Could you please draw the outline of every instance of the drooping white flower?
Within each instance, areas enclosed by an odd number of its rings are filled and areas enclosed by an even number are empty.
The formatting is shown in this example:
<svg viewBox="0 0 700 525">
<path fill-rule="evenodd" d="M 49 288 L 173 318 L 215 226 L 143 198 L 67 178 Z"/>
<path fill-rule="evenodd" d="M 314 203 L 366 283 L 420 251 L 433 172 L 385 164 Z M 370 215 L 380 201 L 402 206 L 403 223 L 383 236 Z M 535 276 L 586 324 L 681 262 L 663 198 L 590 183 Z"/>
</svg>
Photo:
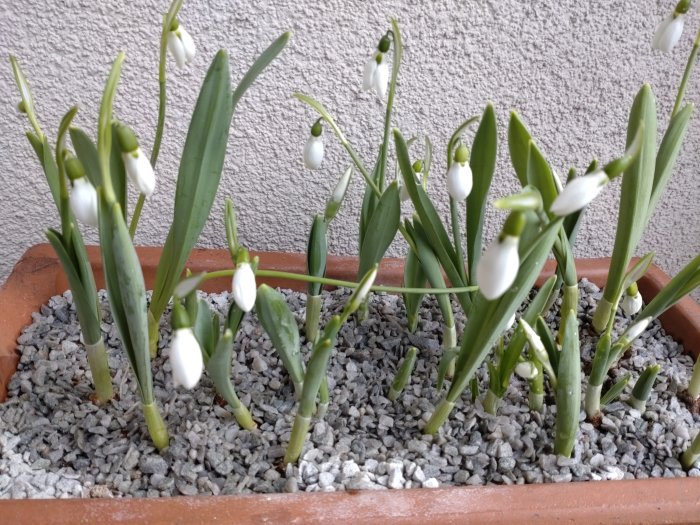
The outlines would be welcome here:
<svg viewBox="0 0 700 525">
<path fill-rule="evenodd" d="M 410 200 L 410 195 L 406 185 L 402 183 L 400 186 L 400 198 L 402 202 Z M 419 174 L 413 174 L 417 185 L 422 185 L 422 176 Z"/>
<path fill-rule="evenodd" d="M 530 380 L 536 378 L 538 374 L 537 367 L 530 361 L 522 361 L 517 364 L 515 368 L 515 373 L 519 376 L 524 379 Z"/>
<path fill-rule="evenodd" d="M 304 164 L 307 169 L 318 169 L 321 165 L 324 155 L 324 144 L 321 136 L 315 136 L 311 135 L 304 146 L 303 155 Z"/>
<path fill-rule="evenodd" d="M 389 75 L 388 67 L 384 59 L 383 53 L 377 51 L 367 62 L 364 68 L 362 89 L 365 91 L 375 91 L 380 98 L 384 98 L 386 94 L 388 85 Z"/>
<path fill-rule="evenodd" d="M 512 285 L 517 275 L 520 263 L 518 253 L 519 237 L 504 234 L 502 239 L 497 237 L 489 246 L 479 260 L 476 271 L 476 281 L 482 294 L 489 300 L 493 300 L 503 295 Z"/>
<path fill-rule="evenodd" d="M 641 309 L 643 302 L 643 300 L 641 295 L 638 290 L 636 293 L 632 295 L 625 293 L 623 298 L 621 302 L 621 306 L 626 315 L 631 316 L 639 312 Z"/>
<path fill-rule="evenodd" d="M 196 48 L 193 40 L 190 35 L 181 24 L 178 24 L 175 29 L 168 32 L 167 39 L 167 43 L 168 49 L 175 59 L 177 66 L 181 68 L 190 63 L 193 59 L 196 53 Z"/>
<path fill-rule="evenodd" d="M 191 328 L 188 327 L 175 330 L 171 344 L 169 359 L 171 364 L 174 386 L 182 386 L 187 389 L 191 389 L 196 386 L 201 376 L 204 367 L 202 353 L 198 342 Z"/>
<path fill-rule="evenodd" d="M 132 151 L 127 153 L 122 153 L 122 156 L 126 172 L 130 180 L 140 193 L 144 194 L 147 199 L 153 194 L 156 182 L 154 171 L 149 160 L 139 147 Z"/>
<path fill-rule="evenodd" d="M 580 210 L 586 206 L 595 199 L 610 180 L 606 174 L 602 169 L 575 179 L 568 183 L 564 189 L 557 197 L 551 205 L 550 212 L 558 216 L 565 216 Z"/>
<path fill-rule="evenodd" d="M 473 184 L 472 170 L 467 162 L 453 162 L 447 173 L 447 186 L 448 192 L 452 198 L 459 202 L 463 201 L 471 192 Z"/>
<path fill-rule="evenodd" d="M 233 298 L 237 306 L 244 312 L 249 312 L 255 304 L 256 296 L 256 286 L 255 275 L 249 263 L 247 262 L 242 262 L 237 267 L 234 273 L 232 281 L 232 292 Z"/>
<path fill-rule="evenodd" d="M 671 51 L 677 44 L 683 32 L 685 15 L 674 11 L 665 18 L 659 25 L 653 38 L 652 45 L 653 48 L 667 53 Z"/>
<path fill-rule="evenodd" d="M 71 209 L 75 217 L 83 224 L 94 227 L 98 227 L 98 209 L 97 194 L 95 189 L 85 176 L 73 181 L 73 185 L 70 196 L 70 203 Z"/>
</svg>

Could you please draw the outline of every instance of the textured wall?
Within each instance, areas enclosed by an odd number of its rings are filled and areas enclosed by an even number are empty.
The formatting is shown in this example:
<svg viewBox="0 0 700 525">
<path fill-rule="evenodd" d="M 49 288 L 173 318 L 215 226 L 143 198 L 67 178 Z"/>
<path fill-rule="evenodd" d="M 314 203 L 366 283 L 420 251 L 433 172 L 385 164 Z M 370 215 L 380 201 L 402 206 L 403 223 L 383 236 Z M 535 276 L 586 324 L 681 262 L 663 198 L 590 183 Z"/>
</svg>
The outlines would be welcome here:
<svg viewBox="0 0 700 525">
<path fill-rule="evenodd" d="M 167 232 L 179 157 L 197 92 L 209 62 L 219 46 L 231 51 L 233 80 L 239 79 L 253 59 L 282 31 L 293 28 L 295 35 L 287 51 L 247 94 L 235 117 L 219 196 L 199 245 L 224 246 L 223 197 L 232 196 L 237 206 L 242 240 L 252 248 L 303 251 L 312 214 L 323 210 L 324 200 L 348 161 L 338 143 L 326 132 L 326 159 L 321 170 L 310 173 L 303 168 L 300 152 L 315 114 L 289 95 L 298 90 L 315 95 L 329 107 L 367 165 L 371 164 L 381 132 L 384 105 L 374 96 L 360 91 L 362 67 L 393 15 L 398 18 L 404 35 L 405 59 L 398 89 L 395 122 L 406 135 L 429 134 L 437 150 L 430 192 L 442 200 L 445 216 L 444 155 L 446 141 L 455 126 L 466 117 L 481 112 L 486 101 L 495 102 L 503 142 L 509 109 L 517 108 L 557 172 L 563 176 L 571 165 L 583 170 L 593 157 L 607 161 L 623 151 L 627 115 L 633 96 L 644 81 L 652 84 L 658 99 L 660 128 L 664 130 L 699 17 L 694 8 L 679 48 L 669 56 L 651 50 L 650 43 L 657 22 L 672 8 L 672 0 L 631 0 L 611 2 L 488 0 L 414 2 L 403 0 L 376 2 L 350 1 L 268 0 L 235 3 L 224 0 L 187 0 L 180 17 L 196 40 L 198 53 L 191 67 L 180 71 L 169 61 L 169 103 L 165 138 L 157 171 L 158 190 L 146 208 L 137 238 L 139 244 L 162 244 Z M 14 108 L 18 100 L 6 55 L 16 54 L 28 75 L 44 130 L 54 140 L 58 121 L 71 104 L 80 105 L 77 123 L 94 134 L 97 108 L 105 76 L 118 50 L 126 50 L 127 57 L 115 113 L 134 127 L 149 152 L 157 111 L 157 49 L 161 15 L 168 1 L 0 0 L 0 171 L 1 281 L 27 247 L 43 240 L 43 229 L 58 222 L 43 176 L 22 132 L 29 126 Z M 700 121 L 693 122 L 672 183 L 641 244 L 640 251 L 656 250 L 658 264 L 673 272 L 700 250 L 698 165 Z M 611 253 L 620 183 L 614 183 L 589 207 L 576 250 L 577 254 L 595 256 Z M 361 196 L 360 177 L 355 178 L 345 207 L 332 227 L 331 251 L 355 254 L 357 213 Z M 502 141 L 492 196 L 501 196 L 515 190 L 515 178 Z M 489 239 L 504 217 L 492 211 L 488 214 Z M 692 80 L 687 94 L 690 100 L 698 99 L 700 83 Z M 397 241 L 391 253 L 401 254 L 405 245 Z"/>
</svg>

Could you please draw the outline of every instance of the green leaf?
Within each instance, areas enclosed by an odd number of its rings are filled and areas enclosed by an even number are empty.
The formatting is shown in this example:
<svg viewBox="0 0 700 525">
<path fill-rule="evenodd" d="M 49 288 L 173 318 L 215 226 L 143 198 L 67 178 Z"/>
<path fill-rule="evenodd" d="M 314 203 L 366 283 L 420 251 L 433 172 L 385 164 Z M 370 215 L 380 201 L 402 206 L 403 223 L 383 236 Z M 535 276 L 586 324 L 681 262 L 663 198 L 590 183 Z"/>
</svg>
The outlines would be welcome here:
<svg viewBox="0 0 700 525">
<path fill-rule="evenodd" d="M 144 404 L 153 403 L 153 392 L 148 335 L 146 293 L 141 268 L 119 205 L 118 203 L 108 203 L 102 187 L 98 191 L 100 208 L 99 217 L 100 241 L 102 251 L 105 279 L 112 316 L 118 329 L 121 339 L 139 383 L 141 397 Z"/>
<path fill-rule="evenodd" d="M 244 428 L 251 429 L 256 425 L 248 418 L 240 418 L 238 412 L 242 406 L 231 380 L 231 374 L 234 339 L 234 334 L 229 330 L 225 330 L 223 336 L 219 339 L 215 349 L 206 364 L 206 369 L 219 395 L 227 401 L 234 411 L 237 420 Z"/>
<path fill-rule="evenodd" d="M 676 274 L 664 287 L 642 310 L 637 316 L 637 319 L 642 319 L 648 317 L 656 318 L 694 289 L 700 285 L 700 255 L 698 255 Z"/>
<path fill-rule="evenodd" d="M 513 110 L 511 113 L 508 131 L 508 144 L 511 161 L 517 176 L 520 182 L 523 187 L 528 184 L 528 173 L 530 146 L 532 138 L 524 124 L 518 115 Z"/>
<path fill-rule="evenodd" d="M 615 240 L 607 282 L 605 287 L 604 296 L 607 301 L 614 304 L 621 293 L 625 273 L 630 260 L 645 227 L 652 188 L 654 181 L 656 150 L 656 108 L 653 94 L 649 85 L 645 84 L 636 97 L 630 113 L 627 137 L 628 147 L 634 139 L 639 127 L 644 126 L 643 141 L 639 155 L 623 176 L 618 220 Z"/>
<path fill-rule="evenodd" d="M 662 196 L 669 179 L 672 173 L 686 133 L 691 116 L 694 110 L 694 104 L 688 104 L 673 116 L 660 145 L 657 154 L 654 175 L 654 180 L 648 208 L 646 222 L 648 222 Z"/>
<path fill-rule="evenodd" d="M 473 176 L 473 189 L 467 198 L 466 213 L 466 238 L 467 258 L 471 283 L 475 281 L 475 272 L 482 249 L 483 226 L 487 195 L 491 184 L 495 168 L 497 155 L 497 127 L 495 111 L 492 104 L 488 104 L 485 109 L 478 129 L 474 138 L 470 163 Z"/>
<path fill-rule="evenodd" d="M 199 94 L 190 124 L 181 159 L 176 189 L 173 222 L 166 241 L 158 267 L 151 308 L 156 318 L 160 317 L 183 270 L 190 253 L 207 219 L 217 191 L 223 165 L 232 113 L 230 77 L 228 55 L 223 51 L 219 51 L 211 64 Z"/>
<path fill-rule="evenodd" d="M 549 165 L 543 155 L 537 147 L 534 141 L 530 141 L 527 173 L 528 183 L 538 189 L 542 198 L 544 209 L 549 211 L 549 208 L 558 195 L 557 187 L 554 181 L 554 175 Z"/>
<path fill-rule="evenodd" d="M 549 327 L 544 320 L 542 316 L 538 316 L 534 327 L 544 346 L 549 358 L 551 365 L 554 370 L 558 370 L 559 364 L 560 352 L 557 347 L 554 337 Z"/>
<path fill-rule="evenodd" d="M 631 377 L 631 373 L 628 373 L 624 376 L 607 390 L 605 394 L 603 394 L 600 401 L 601 407 L 606 405 L 612 402 L 620 396 L 624 390 L 628 383 Z"/>
<path fill-rule="evenodd" d="M 655 255 L 654 252 L 650 252 L 642 257 L 626 274 L 623 283 L 622 289 L 625 290 L 628 288 L 646 274 L 651 265 Z"/>
<path fill-rule="evenodd" d="M 458 356 L 459 352 L 459 348 L 451 348 L 443 351 L 443 352 L 440 358 L 437 375 L 437 383 L 436 387 L 439 393 L 442 389 L 447 372 L 453 360 Z"/>
<path fill-rule="evenodd" d="M 183 298 L 187 296 L 196 290 L 203 281 L 207 274 L 207 272 L 201 272 L 201 273 L 188 276 L 184 279 L 174 288 L 173 292 L 173 296 L 179 298 Z"/>
<path fill-rule="evenodd" d="M 375 264 L 379 263 L 396 235 L 400 222 L 400 201 L 398 184 L 395 180 L 386 189 L 382 195 L 370 219 L 360 252 L 360 262 L 358 276 L 364 276 Z"/>
<path fill-rule="evenodd" d="M 564 331 L 562 346 L 557 373 L 556 401 L 557 409 L 555 427 L 555 439 L 554 452 L 570 458 L 577 435 L 581 406 L 581 365 L 579 341 L 578 321 L 574 310 L 564 313 L 561 327 Z"/>
<path fill-rule="evenodd" d="M 261 284 L 258 289 L 256 300 L 256 312 L 263 327 L 269 336 L 277 352 L 292 380 L 296 384 L 303 383 L 304 375 L 300 351 L 300 343 L 299 330 L 294 316 L 287 305 L 283 295 L 265 284 Z"/>
<path fill-rule="evenodd" d="M 59 213 L 61 209 L 60 188 L 58 169 L 50 146 L 45 135 L 42 140 L 31 132 L 27 132 L 26 135 L 35 152 L 44 172 L 52 197 Z"/>
<path fill-rule="evenodd" d="M 325 219 L 324 215 L 318 214 L 314 218 L 309 236 L 307 248 L 307 271 L 308 275 L 316 277 L 324 277 L 326 270 L 326 264 L 328 248 L 327 243 L 327 233 L 328 223 Z M 322 286 L 321 283 L 313 282 L 308 282 L 308 295 L 320 295 Z"/>
<path fill-rule="evenodd" d="M 126 220 L 128 203 L 127 194 L 127 180 L 126 171 L 124 166 L 116 132 L 117 123 L 112 122 L 112 144 L 110 150 L 110 157 L 109 161 L 110 167 L 110 175 L 116 199 L 122 209 L 123 214 Z"/>
<path fill-rule="evenodd" d="M 194 304 L 196 305 L 194 318 L 189 319 L 192 323 L 193 332 L 204 353 L 205 361 L 207 361 L 215 351 L 218 335 L 218 330 L 214 331 L 212 321 L 213 317 L 218 319 L 218 314 L 211 311 L 207 302 L 194 296 Z"/>
</svg>

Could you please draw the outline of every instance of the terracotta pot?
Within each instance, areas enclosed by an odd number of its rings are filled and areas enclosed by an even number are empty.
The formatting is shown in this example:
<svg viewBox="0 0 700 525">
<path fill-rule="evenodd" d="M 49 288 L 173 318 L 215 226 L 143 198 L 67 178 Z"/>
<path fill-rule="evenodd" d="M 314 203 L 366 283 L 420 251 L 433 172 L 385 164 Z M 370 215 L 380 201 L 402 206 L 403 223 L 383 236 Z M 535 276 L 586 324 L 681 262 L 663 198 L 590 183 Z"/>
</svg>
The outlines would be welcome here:
<svg viewBox="0 0 700 525">
<path fill-rule="evenodd" d="M 295 523 L 302 524 L 351 522 L 356 525 L 370 523 L 414 524 L 463 523 L 613 523 L 700 523 L 700 478 L 667 479 L 504 486 L 466 487 L 377 491 L 353 491 L 319 494 L 292 494 L 113 500 L 0 500 L 0 523 L 10 525 L 39 524 L 160 524 Z M 52 296 L 69 288 L 50 245 L 37 245 L 25 253 L 0 291 L 0 401 L 6 396 L 7 385 L 17 366 L 16 341 L 22 327 L 31 321 L 31 314 Z M 661 317 L 662 325 L 697 359 L 700 348 L 700 306 L 688 297 Z M 261 268 L 305 272 L 305 254 L 259 253 Z M 194 272 L 231 267 L 225 250 L 197 250 L 192 255 L 189 266 Z M 579 274 L 600 286 L 604 283 L 609 259 L 588 259 L 576 262 Z M 351 257 L 329 257 L 328 276 L 337 278 L 354 279 L 358 261 Z M 638 284 L 647 302 L 670 278 L 654 265 Z M 402 260 L 388 259 L 382 263 L 377 282 L 399 286 L 402 280 Z M 147 286 L 151 287 L 160 253 L 159 248 L 139 248 L 138 253 L 143 265 Z M 100 256 L 95 248 L 88 248 L 99 286 L 103 286 Z M 222 291 L 230 286 L 229 279 L 207 281 L 205 291 Z M 269 279 L 268 284 L 300 289 L 303 283 Z M 552 274 L 554 266 L 551 261 L 546 266 L 541 280 Z"/>
</svg>

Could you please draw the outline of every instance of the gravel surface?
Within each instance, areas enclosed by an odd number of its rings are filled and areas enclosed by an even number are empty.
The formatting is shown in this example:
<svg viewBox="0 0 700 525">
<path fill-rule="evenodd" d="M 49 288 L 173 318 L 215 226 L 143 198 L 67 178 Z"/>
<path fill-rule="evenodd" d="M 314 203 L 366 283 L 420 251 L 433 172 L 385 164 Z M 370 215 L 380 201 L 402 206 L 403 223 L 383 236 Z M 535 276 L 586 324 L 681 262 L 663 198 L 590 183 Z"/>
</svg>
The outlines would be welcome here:
<svg viewBox="0 0 700 525">
<path fill-rule="evenodd" d="M 206 375 L 194 391 L 173 388 L 168 356 L 169 327 L 162 328 L 161 353 L 154 363 L 155 394 L 171 435 L 170 448 L 158 455 L 147 437 L 128 363 L 121 349 L 105 303 L 104 331 L 118 397 L 104 408 L 90 402 L 91 382 L 70 293 L 50 299 L 19 338 L 20 365 L 10 384 L 8 401 L 0 405 L 0 498 L 77 497 L 152 497 L 176 495 L 320 491 L 524 483 L 700 475 L 699 467 L 684 473 L 677 458 L 697 431 L 698 423 L 676 396 L 687 383 L 692 362 L 655 322 L 613 373 L 616 378 L 631 370 L 633 378 L 620 400 L 608 406 L 599 430 L 583 420 L 572 459 L 552 454 L 555 407 L 549 393 L 543 413 L 529 411 L 525 382 L 515 378 L 497 417 L 486 414 L 466 393 L 437 437 L 424 436 L 420 431 L 441 396 L 435 389 L 441 335 L 440 312 L 431 297 L 425 299 L 417 332 L 407 333 L 402 301 L 399 296 L 377 295 L 371 301 L 369 319 L 357 327 L 352 319 L 342 329 L 330 366 L 331 403 L 325 420 L 314 422 L 298 466 L 280 466 L 295 411 L 291 385 L 270 343 L 253 314 L 245 318 L 237 338 L 233 375 L 240 398 L 251 410 L 259 428 L 252 432 L 240 430 L 228 408 L 216 401 L 212 385 Z M 644 414 L 632 409 L 624 402 L 641 370 L 657 361 L 663 366 Z M 411 382 L 394 404 L 385 398 L 400 359 L 412 344 L 420 351 Z M 591 308 L 600 291 L 585 280 L 581 284 L 582 354 L 585 365 L 597 340 L 587 331 Z M 347 293 L 338 290 L 325 295 L 324 318 L 340 310 Z M 285 292 L 301 328 L 305 294 Z M 230 300 L 226 293 L 206 296 L 212 306 L 224 313 Z M 485 372 L 480 369 L 481 392 L 485 391 Z M 619 331 L 630 321 L 619 318 Z"/>
</svg>

